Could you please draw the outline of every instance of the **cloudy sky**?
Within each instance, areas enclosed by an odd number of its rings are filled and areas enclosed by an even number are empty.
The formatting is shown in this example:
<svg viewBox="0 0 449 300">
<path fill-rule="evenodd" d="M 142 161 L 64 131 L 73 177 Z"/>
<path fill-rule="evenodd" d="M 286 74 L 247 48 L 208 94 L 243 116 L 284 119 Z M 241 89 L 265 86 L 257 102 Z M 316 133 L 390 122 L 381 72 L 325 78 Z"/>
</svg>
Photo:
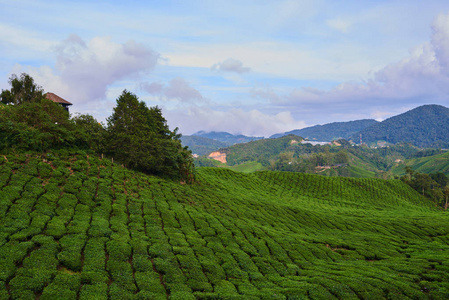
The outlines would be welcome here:
<svg viewBox="0 0 449 300">
<path fill-rule="evenodd" d="M 117 98 L 124 89 L 130 90 L 149 106 L 160 106 L 171 128 L 179 127 L 181 133 L 188 135 L 200 130 L 217 131 L 263 136 L 330 122 L 372 118 L 381 120 L 424 104 L 440 104 L 449 107 L 449 1 L 383 0 L 247 1 L 82 1 L 0 0 L 0 89 L 7 89 L 9 75 L 27 72 L 47 91 L 55 93 L 73 103 L 71 113 L 89 113 L 102 122 L 111 114 Z"/>
</svg>

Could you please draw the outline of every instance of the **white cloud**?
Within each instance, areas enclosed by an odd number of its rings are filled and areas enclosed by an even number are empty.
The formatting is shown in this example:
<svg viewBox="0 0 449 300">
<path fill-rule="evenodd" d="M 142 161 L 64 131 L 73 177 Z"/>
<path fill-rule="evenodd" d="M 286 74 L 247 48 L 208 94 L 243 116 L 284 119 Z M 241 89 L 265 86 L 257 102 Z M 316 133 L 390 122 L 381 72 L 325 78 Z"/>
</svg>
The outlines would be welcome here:
<svg viewBox="0 0 449 300">
<path fill-rule="evenodd" d="M 5 48 L 14 49 L 15 52 L 18 49 L 26 49 L 29 51 L 37 51 L 41 52 L 48 51 L 50 47 L 54 46 L 56 42 L 47 39 L 40 34 L 31 31 L 25 30 L 5 24 L 0 24 L 0 45 Z"/>
<path fill-rule="evenodd" d="M 277 103 L 282 101 L 282 96 L 278 95 L 274 90 L 274 89 L 269 86 L 255 86 L 251 91 L 251 96 L 255 98 L 266 99 L 273 103 Z"/>
<path fill-rule="evenodd" d="M 235 108 L 228 111 L 218 111 L 208 107 L 203 107 L 193 106 L 186 109 L 178 110 L 168 110 L 163 112 L 172 126 L 177 126 L 181 128 L 183 134 L 191 134 L 200 130 L 217 131 L 226 131 L 235 134 L 242 134 L 252 136 L 269 136 L 273 134 L 288 131 L 294 128 L 301 128 L 305 127 L 305 123 L 294 119 L 290 112 L 286 111 L 273 115 L 264 113 L 256 109 L 248 111 L 241 109 Z M 207 128 L 204 128 L 205 124 L 207 124 Z"/>
<path fill-rule="evenodd" d="M 148 83 L 146 82 L 140 84 L 140 88 L 152 95 L 159 95 L 161 100 L 174 100 L 182 102 L 202 102 L 206 101 L 199 91 L 194 88 L 187 82 L 183 78 L 177 77 L 170 80 L 170 82 L 166 86 L 159 82 Z"/>
<path fill-rule="evenodd" d="M 158 53 L 147 47 L 132 41 L 120 44 L 113 42 L 109 37 L 96 37 L 87 42 L 76 35 L 71 35 L 54 49 L 57 55 L 55 67 L 43 66 L 36 68 L 16 65 L 13 71 L 19 73 L 26 71 L 47 91 L 53 92 L 73 103 L 77 111 L 81 112 L 96 113 L 105 118 L 105 105 L 110 110 L 110 105 L 105 102 L 108 88 L 120 81 L 129 78 L 136 78 L 154 68 L 160 58 Z"/>
<path fill-rule="evenodd" d="M 248 72 L 251 70 L 249 67 L 244 67 L 242 62 L 238 60 L 231 58 L 229 58 L 224 61 L 213 65 L 210 69 L 220 72 L 234 72 L 240 74 Z"/>
<path fill-rule="evenodd" d="M 90 101 L 105 98 L 106 89 L 111 84 L 127 77 L 139 75 L 154 68 L 159 58 L 159 54 L 155 51 L 133 41 L 129 41 L 123 44 L 113 43 L 109 37 L 95 37 L 86 44 L 82 39 L 75 35 L 71 35 L 57 49 L 58 54 L 56 67 L 63 81 L 70 86 L 76 88 L 81 101 Z"/>
<path fill-rule="evenodd" d="M 348 20 L 344 20 L 340 18 L 335 18 L 337 19 L 333 19 L 326 21 L 327 25 L 334 29 L 339 31 L 343 33 L 348 33 L 349 28 L 352 26 L 352 22 L 351 22 Z"/>
</svg>

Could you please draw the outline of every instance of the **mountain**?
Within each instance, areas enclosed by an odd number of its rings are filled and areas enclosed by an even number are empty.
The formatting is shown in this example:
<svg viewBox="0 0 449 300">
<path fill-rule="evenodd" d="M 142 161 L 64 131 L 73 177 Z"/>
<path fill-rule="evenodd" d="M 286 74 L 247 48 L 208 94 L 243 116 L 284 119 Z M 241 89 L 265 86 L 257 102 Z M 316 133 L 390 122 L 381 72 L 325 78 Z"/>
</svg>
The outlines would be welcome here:
<svg viewBox="0 0 449 300">
<path fill-rule="evenodd" d="M 347 139 L 356 133 L 374 124 L 378 123 L 378 121 L 371 119 L 363 119 L 365 120 L 360 120 L 345 122 L 336 122 L 323 125 L 318 125 L 301 129 L 291 131 L 280 134 L 276 134 L 271 136 L 270 138 L 276 138 L 290 134 L 294 134 L 313 141 L 331 141 L 343 138 L 343 139 Z"/>
<path fill-rule="evenodd" d="M 242 174 L 219 168 L 198 169 L 196 183 L 184 184 L 129 170 L 91 153 L 66 151 L 60 155 L 54 152 L 31 154 L 0 155 L 0 299 L 448 299 L 449 233 L 449 215 L 400 180 L 342 178 L 284 172 L 261 172 Z"/>
<path fill-rule="evenodd" d="M 362 134 L 363 142 L 368 144 L 375 143 L 379 141 L 384 141 L 390 143 L 407 142 L 419 147 L 432 147 L 436 148 L 449 146 L 449 109 L 440 105 L 424 105 L 411 110 L 399 115 L 390 118 L 362 130 L 358 133 L 351 136 L 354 141 L 359 141 L 359 134 Z"/>
<path fill-rule="evenodd" d="M 235 135 L 225 132 L 216 132 L 214 131 L 210 132 L 200 131 L 198 132 L 193 134 L 194 136 L 198 136 L 207 138 L 219 141 L 225 143 L 229 146 L 235 144 L 250 142 L 251 141 L 263 139 L 263 137 L 253 137 L 242 135 Z"/>
<path fill-rule="evenodd" d="M 221 148 L 229 146 L 229 144 L 224 142 L 204 137 L 192 135 L 190 136 L 182 136 L 181 141 L 183 146 L 187 146 L 191 149 L 193 154 L 202 155 L 206 155 Z"/>
</svg>

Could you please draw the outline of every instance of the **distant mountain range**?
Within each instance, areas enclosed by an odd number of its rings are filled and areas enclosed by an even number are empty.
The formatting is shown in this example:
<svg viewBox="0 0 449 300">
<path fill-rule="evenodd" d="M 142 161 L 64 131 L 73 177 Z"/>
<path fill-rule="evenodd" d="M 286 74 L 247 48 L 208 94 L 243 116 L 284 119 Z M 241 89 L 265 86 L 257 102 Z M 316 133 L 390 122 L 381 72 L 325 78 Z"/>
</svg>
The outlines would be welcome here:
<svg viewBox="0 0 449 300">
<path fill-rule="evenodd" d="M 401 142 L 407 142 L 419 147 L 438 148 L 449 148 L 449 109 L 440 105 L 424 105 L 380 122 L 372 119 L 368 119 L 345 122 L 337 122 L 294 130 L 287 132 L 273 135 L 269 138 L 277 138 L 292 134 L 302 137 L 311 141 L 319 141 L 328 142 L 339 139 L 351 140 L 356 143 L 360 143 L 360 134 L 364 143 L 374 146 L 377 142 L 395 144 Z M 188 146 L 195 154 L 204 155 L 216 150 L 236 144 L 244 143 L 264 139 L 261 137 L 252 137 L 241 135 L 235 135 L 225 132 L 208 132 L 200 131 L 191 136 L 183 136 L 182 141 L 184 145 Z"/>
<path fill-rule="evenodd" d="M 190 136 L 182 136 L 181 139 L 183 146 L 188 146 L 191 151 L 195 154 L 200 155 L 206 155 L 218 149 L 230 146 L 228 143 L 223 142 L 199 136 L 192 135 Z"/>
<path fill-rule="evenodd" d="M 235 135 L 225 132 L 216 132 L 214 131 L 210 132 L 200 131 L 198 132 L 193 134 L 193 136 L 197 136 L 206 138 L 222 142 L 228 144 L 226 145 L 231 145 L 240 143 L 244 143 L 257 140 L 263 139 L 265 137 L 256 137 L 241 135 Z"/>
<path fill-rule="evenodd" d="M 353 135 L 364 129 L 373 125 L 380 122 L 373 119 L 363 119 L 365 120 L 360 120 L 345 122 L 336 122 L 323 125 L 318 125 L 301 129 L 294 130 L 287 132 L 273 135 L 269 138 L 278 138 L 286 135 L 293 134 L 308 139 L 312 141 L 319 141 L 328 142 L 339 139 L 349 139 Z"/>
<path fill-rule="evenodd" d="M 263 139 L 263 137 L 251 137 L 243 135 L 235 135 L 225 132 L 216 132 L 214 131 L 210 132 L 200 131 L 189 136 L 181 136 L 182 145 L 187 146 L 191 149 L 194 154 L 205 155 L 222 148 L 234 145 L 235 144 L 244 143 L 253 141 Z"/>
</svg>

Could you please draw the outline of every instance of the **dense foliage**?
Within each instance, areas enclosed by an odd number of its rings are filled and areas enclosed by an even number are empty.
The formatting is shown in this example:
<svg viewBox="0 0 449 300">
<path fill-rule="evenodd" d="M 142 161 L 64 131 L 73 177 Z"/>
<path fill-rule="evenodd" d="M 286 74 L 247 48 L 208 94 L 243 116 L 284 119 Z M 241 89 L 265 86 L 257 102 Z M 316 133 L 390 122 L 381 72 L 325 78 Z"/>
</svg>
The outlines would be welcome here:
<svg viewBox="0 0 449 300">
<path fill-rule="evenodd" d="M 68 112 L 61 106 L 47 99 L 40 99 L 39 102 L 28 102 L 18 105 L 0 105 L 0 151 L 4 152 L 13 151 L 46 151 L 50 149 L 73 148 L 86 148 L 87 144 L 84 134 L 81 131 L 69 117 Z"/>
<path fill-rule="evenodd" d="M 449 295 L 449 217 L 446 212 L 436 209 L 417 192 L 398 180 L 358 179 L 283 172 L 259 172 L 246 175 L 218 168 L 198 170 L 198 183 L 191 185 L 183 185 L 126 169 L 101 158 L 83 153 L 71 153 L 66 157 L 50 152 L 43 156 L 8 155 L 0 157 L 0 299 L 248 299 L 447 299 Z"/>
<path fill-rule="evenodd" d="M 401 177 L 402 181 L 409 185 L 424 196 L 426 196 L 441 206 L 442 206 L 446 211 L 449 205 L 449 178 L 443 173 L 434 173 L 428 174 L 415 171 L 411 167 L 406 167 L 406 174 Z"/>
<path fill-rule="evenodd" d="M 419 147 L 432 147 L 436 148 L 449 146 L 449 109 L 443 106 L 437 105 L 424 105 L 397 116 L 392 117 L 381 122 L 373 125 L 361 131 L 363 141 L 367 143 L 375 143 L 378 141 L 385 141 L 389 143 L 407 142 Z M 359 133 L 351 137 L 356 142 L 359 138 Z"/>
<path fill-rule="evenodd" d="M 275 134 L 269 138 L 278 138 L 287 135 L 291 134 L 299 136 L 306 138 L 310 140 L 321 141 L 328 141 L 328 142 L 339 139 L 349 139 L 353 135 L 370 126 L 374 124 L 379 123 L 375 120 L 371 119 L 363 119 L 365 120 L 360 120 L 345 122 L 336 122 L 322 125 L 318 125 L 297 130 L 290 131 L 282 134 Z"/>
</svg>

